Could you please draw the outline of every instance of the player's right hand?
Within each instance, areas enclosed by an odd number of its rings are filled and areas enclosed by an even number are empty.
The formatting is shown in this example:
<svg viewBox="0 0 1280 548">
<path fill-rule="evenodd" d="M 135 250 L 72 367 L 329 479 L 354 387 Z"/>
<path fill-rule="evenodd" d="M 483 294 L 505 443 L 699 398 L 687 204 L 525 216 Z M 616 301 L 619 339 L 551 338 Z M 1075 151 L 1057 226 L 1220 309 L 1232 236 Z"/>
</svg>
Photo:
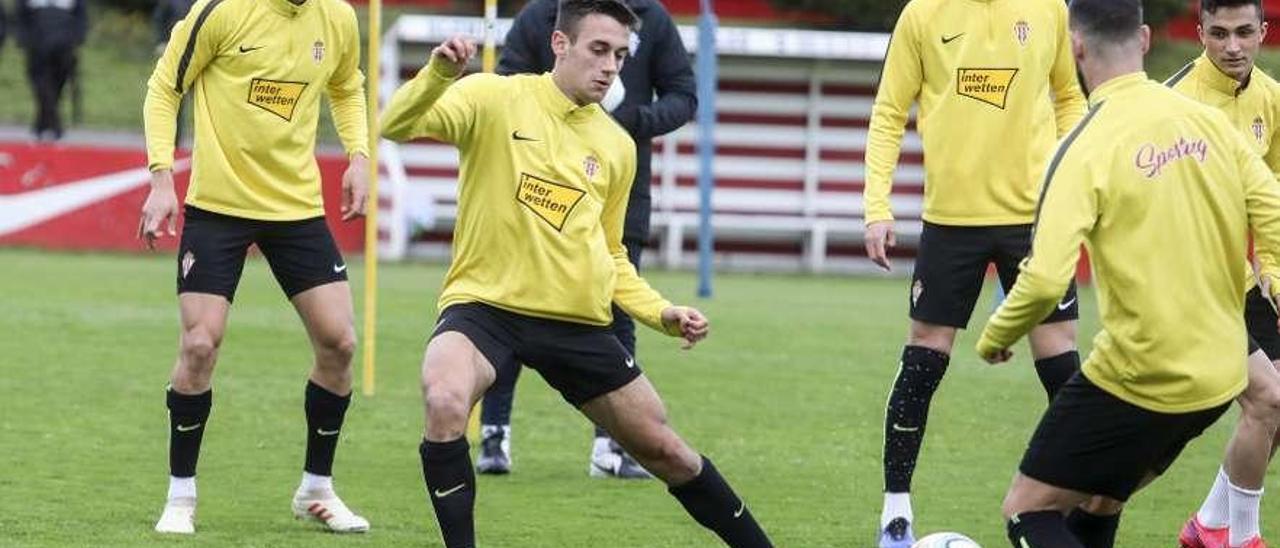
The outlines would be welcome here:
<svg viewBox="0 0 1280 548">
<path fill-rule="evenodd" d="M 141 211 L 138 232 L 138 238 L 143 239 L 149 249 L 154 249 L 156 240 L 163 235 L 162 227 L 166 227 L 168 236 L 176 236 L 176 223 L 178 212 L 178 204 L 174 188 L 172 170 L 165 169 L 152 172 L 151 179 L 151 189 Z"/>
<path fill-rule="evenodd" d="M 474 40 L 460 36 L 454 36 L 433 49 L 431 55 L 431 60 L 438 63 L 442 63 L 448 75 L 455 77 L 461 74 L 470 60 L 476 54 L 476 45 Z"/>
<path fill-rule="evenodd" d="M 670 306 L 661 311 L 661 320 L 663 325 L 676 328 L 685 342 L 681 347 L 686 350 L 692 349 L 697 343 L 709 335 L 709 321 L 701 312 L 694 308 L 685 306 Z"/>
<path fill-rule="evenodd" d="M 877 265 L 887 272 L 893 270 L 887 256 L 886 247 L 896 247 L 896 239 L 893 220 L 871 222 L 866 226 L 865 245 L 868 257 Z"/>
</svg>

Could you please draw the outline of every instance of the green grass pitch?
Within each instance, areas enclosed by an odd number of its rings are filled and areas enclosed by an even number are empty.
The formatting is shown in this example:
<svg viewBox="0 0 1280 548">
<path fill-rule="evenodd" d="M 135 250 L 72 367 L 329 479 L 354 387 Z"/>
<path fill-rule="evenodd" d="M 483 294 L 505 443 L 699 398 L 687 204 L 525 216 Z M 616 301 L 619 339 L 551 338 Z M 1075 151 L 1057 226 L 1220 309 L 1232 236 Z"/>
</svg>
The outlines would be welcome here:
<svg viewBox="0 0 1280 548">
<path fill-rule="evenodd" d="M 434 299 L 444 270 L 438 265 L 386 265 L 381 270 L 377 389 L 375 397 L 355 396 L 334 469 L 341 496 L 373 523 L 369 535 L 342 538 L 293 519 L 287 508 L 301 470 L 305 429 L 301 403 L 310 354 L 302 327 L 261 260 L 250 260 L 234 306 L 215 377 L 215 403 L 200 461 L 198 533 L 194 538 L 166 538 L 151 532 L 167 489 L 167 421 L 162 392 L 177 348 L 177 319 L 173 259 L 167 254 L 146 257 L 62 254 L 2 250 L 0 259 L 0 508 L 0 546 L 439 546 L 439 538 L 424 490 L 416 449 L 422 425 L 418 372 L 422 348 L 435 318 Z M 692 274 L 653 272 L 649 279 L 671 298 L 701 307 L 713 319 L 712 338 L 690 353 L 652 332 L 641 333 L 640 362 L 662 393 L 677 431 L 717 464 L 780 547 L 862 547 L 872 545 L 880 508 L 882 411 L 905 333 L 906 280 L 900 279 L 725 275 L 717 278 L 715 299 L 696 301 Z M 478 538 L 487 547 L 635 546 L 656 547 L 717 546 L 714 536 L 695 525 L 657 482 L 616 482 L 587 478 L 590 426 L 529 370 L 518 391 L 514 421 L 514 475 L 479 479 Z M 1046 403 L 1023 343 L 1008 366 L 987 367 L 972 352 L 974 331 L 965 332 L 932 410 L 927 439 L 915 482 L 916 533 L 959 530 L 989 547 L 1006 545 L 999 505 L 1027 438 Z M 1172 546 L 1182 521 L 1196 508 L 1214 475 L 1235 410 L 1186 451 L 1168 475 L 1133 501 L 1122 524 L 1119 546 Z M 1082 291 L 1084 347 L 1097 326 L 1093 291 Z M 1264 499 L 1264 534 L 1279 539 L 1273 506 Z M 359 311 L 364 272 L 354 260 L 351 272 Z M 979 327 L 991 305 L 984 296 L 971 327 Z"/>
</svg>

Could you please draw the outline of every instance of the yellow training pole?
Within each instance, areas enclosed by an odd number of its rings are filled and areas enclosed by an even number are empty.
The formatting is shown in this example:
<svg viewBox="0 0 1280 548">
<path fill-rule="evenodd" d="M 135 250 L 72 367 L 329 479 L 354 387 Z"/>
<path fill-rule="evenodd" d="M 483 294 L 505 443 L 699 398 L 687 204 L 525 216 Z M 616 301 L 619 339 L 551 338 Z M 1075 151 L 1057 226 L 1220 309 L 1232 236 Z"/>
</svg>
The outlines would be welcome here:
<svg viewBox="0 0 1280 548">
<path fill-rule="evenodd" d="M 379 194 L 379 173 L 378 147 L 380 140 L 379 116 L 380 72 L 381 7 L 381 0 L 369 0 L 369 27 L 367 51 L 368 59 L 368 94 L 367 103 L 369 122 L 369 180 L 365 224 L 365 282 L 364 301 L 362 393 L 366 396 L 374 396 L 375 386 L 377 294 L 379 233 L 378 226 Z"/>
<path fill-rule="evenodd" d="M 483 50 L 482 55 L 482 70 L 485 72 L 493 72 L 496 67 L 496 61 L 495 28 L 497 16 L 497 0 L 485 0 L 485 5 L 484 22 L 485 26 Z"/>
<path fill-rule="evenodd" d="M 482 71 L 487 72 L 493 72 L 496 67 L 496 51 L 495 28 L 497 16 L 497 0 L 485 0 L 483 48 L 482 53 Z M 477 404 L 472 410 L 469 418 L 467 436 L 473 443 L 479 440 L 481 426 L 479 414 L 476 410 L 481 406 Z"/>
</svg>

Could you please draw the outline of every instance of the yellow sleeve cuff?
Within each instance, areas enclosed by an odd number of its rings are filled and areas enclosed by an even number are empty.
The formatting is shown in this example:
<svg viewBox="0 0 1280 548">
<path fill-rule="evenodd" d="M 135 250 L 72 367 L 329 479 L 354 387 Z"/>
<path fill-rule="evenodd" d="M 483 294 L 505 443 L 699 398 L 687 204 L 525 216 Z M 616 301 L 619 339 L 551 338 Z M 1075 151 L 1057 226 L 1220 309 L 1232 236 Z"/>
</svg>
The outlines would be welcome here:
<svg viewBox="0 0 1280 548">
<path fill-rule="evenodd" d="M 991 356 L 1004 349 L 1009 347 L 1006 345 L 1001 345 L 992 339 L 985 328 L 975 346 L 975 349 L 979 355 L 985 358 Z"/>
</svg>

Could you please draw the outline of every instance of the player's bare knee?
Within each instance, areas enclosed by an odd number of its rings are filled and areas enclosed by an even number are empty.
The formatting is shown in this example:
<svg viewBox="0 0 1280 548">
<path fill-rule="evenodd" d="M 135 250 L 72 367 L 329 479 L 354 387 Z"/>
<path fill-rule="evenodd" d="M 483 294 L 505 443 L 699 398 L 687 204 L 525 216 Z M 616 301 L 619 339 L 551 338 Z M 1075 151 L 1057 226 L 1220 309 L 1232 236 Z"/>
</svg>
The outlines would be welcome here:
<svg viewBox="0 0 1280 548">
<path fill-rule="evenodd" d="M 1002 516 L 1007 520 L 1020 513 L 1025 510 L 1020 503 L 1016 492 L 1011 489 L 1006 495 L 1002 503 L 1001 510 Z"/>
<path fill-rule="evenodd" d="M 443 426 L 464 425 L 468 419 L 471 406 L 469 391 L 453 386 L 429 382 L 424 382 L 424 403 L 429 421 L 431 426 L 438 425 Z"/>
<path fill-rule="evenodd" d="M 1246 391 L 1245 397 L 1241 398 L 1242 418 L 1274 425 L 1280 423 L 1280 385 L 1274 384 L 1266 384 Z"/>
<path fill-rule="evenodd" d="M 324 360 L 334 367 L 344 370 L 349 370 L 351 362 L 354 356 L 357 346 L 357 340 L 354 330 L 350 329 L 324 338 L 318 341 L 317 353 L 323 355 L 326 359 Z"/>
<path fill-rule="evenodd" d="M 1101 516 L 1111 516 L 1119 514 L 1123 509 L 1124 503 L 1120 501 L 1106 497 L 1100 496 L 1093 496 L 1088 500 L 1080 504 L 1079 508 L 1090 514 Z"/>
<path fill-rule="evenodd" d="M 1031 330 L 1028 339 L 1034 359 L 1054 357 L 1076 349 L 1076 322 L 1069 320 L 1039 326 Z"/>
<path fill-rule="evenodd" d="M 184 368 L 189 370 L 200 371 L 211 368 L 216 358 L 221 341 L 221 337 L 206 329 L 194 328 L 183 332 L 181 339 L 181 350 Z"/>
<path fill-rule="evenodd" d="M 918 346 L 928 348 L 949 355 L 953 349 L 956 333 L 956 329 L 952 327 L 937 325 L 919 321 L 912 321 L 910 326 L 907 344 L 911 346 Z"/>
<path fill-rule="evenodd" d="M 670 476 L 681 479 L 695 477 L 699 471 L 700 457 L 674 432 L 664 424 L 660 428 L 660 432 L 653 436 L 650 449 L 652 459 L 660 463 Z"/>
</svg>

